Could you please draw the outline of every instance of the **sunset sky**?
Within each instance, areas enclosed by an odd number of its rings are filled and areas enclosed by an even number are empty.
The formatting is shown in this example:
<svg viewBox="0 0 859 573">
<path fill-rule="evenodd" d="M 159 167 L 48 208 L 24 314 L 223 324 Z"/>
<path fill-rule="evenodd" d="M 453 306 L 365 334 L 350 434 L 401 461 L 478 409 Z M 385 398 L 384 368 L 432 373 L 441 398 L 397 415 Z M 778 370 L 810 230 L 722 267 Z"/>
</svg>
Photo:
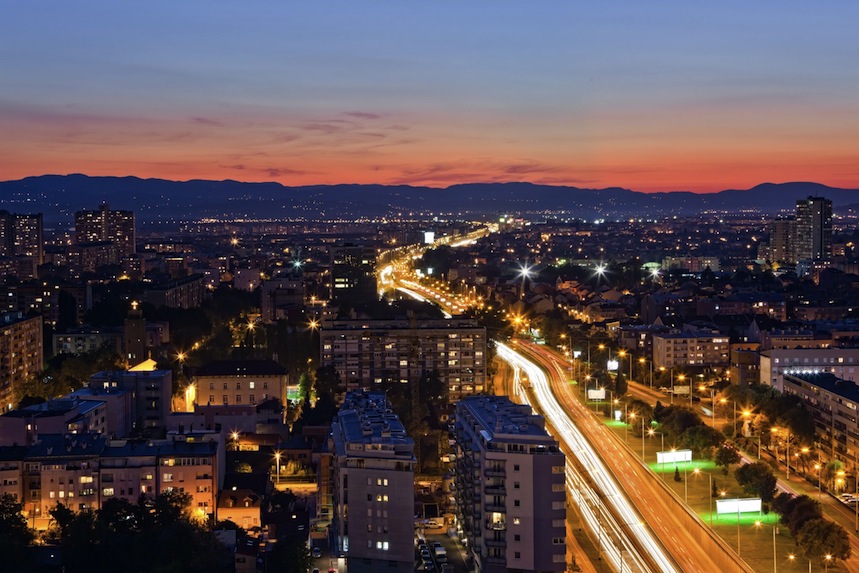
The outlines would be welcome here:
<svg viewBox="0 0 859 573">
<path fill-rule="evenodd" d="M 859 187 L 859 2 L 688 2 L 360 1 L 105 1 L 0 2 L 0 181 L 48 173 L 281 182 L 288 185 L 347 183 L 411 184 L 441 186 L 462 182 L 523 181 L 593 187 L 620 186 L 642 191 L 746 188 L 765 181 L 815 181 L 838 187 Z"/>
</svg>

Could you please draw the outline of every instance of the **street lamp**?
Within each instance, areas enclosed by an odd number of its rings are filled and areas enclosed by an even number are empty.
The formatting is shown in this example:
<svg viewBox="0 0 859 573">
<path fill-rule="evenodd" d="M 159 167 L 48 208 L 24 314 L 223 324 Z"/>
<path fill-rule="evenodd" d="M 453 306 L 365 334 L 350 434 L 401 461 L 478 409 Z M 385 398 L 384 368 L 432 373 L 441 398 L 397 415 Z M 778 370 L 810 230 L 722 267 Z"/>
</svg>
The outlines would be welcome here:
<svg viewBox="0 0 859 573">
<path fill-rule="evenodd" d="M 274 455 L 276 463 L 276 482 L 279 486 L 280 474 L 280 467 L 281 453 L 280 451 L 276 451 Z"/>
<path fill-rule="evenodd" d="M 644 461 L 645 459 L 645 418 L 642 414 L 641 420 L 642 430 L 642 447 L 641 460 Z M 636 413 L 634 412 L 629 415 L 630 419 L 634 420 L 636 417 Z"/>
<path fill-rule="evenodd" d="M 775 526 L 771 526 L 773 535 L 772 534 L 773 542 L 773 573 L 777 573 L 777 564 L 776 541 L 776 530 Z M 760 529 L 762 525 L 762 521 L 758 520 L 754 522 L 756 527 Z"/>
<path fill-rule="evenodd" d="M 693 469 L 693 474 L 698 475 L 704 473 L 708 475 L 709 481 L 709 490 L 708 494 L 709 502 L 709 518 L 711 529 L 712 527 L 712 517 L 713 513 L 712 506 L 713 490 L 712 483 L 712 474 L 709 472 L 704 472 L 697 467 Z"/>
<path fill-rule="evenodd" d="M 711 396 L 711 419 L 712 427 L 715 428 L 715 389 L 710 388 Z M 705 385 L 699 385 L 699 391 L 703 392 L 707 389 Z"/>
<path fill-rule="evenodd" d="M 820 472 L 822 467 L 820 463 L 815 463 L 814 467 L 817 471 L 818 496 L 819 501 L 821 497 L 821 476 Z"/>
<path fill-rule="evenodd" d="M 664 453 L 664 433 L 660 432 L 656 432 L 652 427 L 648 432 L 648 435 L 652 437 L 656 434 L 659 434 L 661 439 L 661 447 L 660 451 Z M 664 457 L 663 455 L 662 470 L 662 475 L 663 481 L 665 481 L 664 462 Z M 657 461 L 658 463 L 658 458 Z"/>
</svg>

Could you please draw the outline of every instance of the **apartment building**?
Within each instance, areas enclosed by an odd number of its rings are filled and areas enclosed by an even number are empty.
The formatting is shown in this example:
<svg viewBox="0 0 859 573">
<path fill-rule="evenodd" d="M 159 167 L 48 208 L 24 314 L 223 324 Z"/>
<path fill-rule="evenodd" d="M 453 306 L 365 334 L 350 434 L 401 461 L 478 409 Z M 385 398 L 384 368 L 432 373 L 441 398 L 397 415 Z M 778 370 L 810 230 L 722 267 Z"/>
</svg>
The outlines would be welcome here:
<svg viewBox="0 0 859 573">
<path fill-rule="evenodd" d="M 848 474 L 856 475 L 859 470 L 859 419 L 856 414 L 859 409 L 859 388 L 852 380 L 844 380 L 831 373 L 794 370 L 783 374 L 783 392 L 799 396 L 814 420 L 818 447 L 823 455 L 842 461 Z"/>
<path fill-rule="evenodd" d="M 320 333 L 322 366 L 333 365 L 349 391 L 388 381 L 406 384 L 418 381 L 424 372 L 438 370 L 441 380 L 448 384 L 449 400 L 452 403 L 466 396 L 484 391 L 486 380 L 486 331 L 475 320 L 461 319 L 439 320 L 350 320 L 324 321 Z"/>
<path fill-rule="evenodd" d="M 202 404 L 214 405 L 218 404 L 231 405 L 257 405 L 270 398 L 275 398 L 285 405 L 287 386 L 287 370 L 272 360 L 225 360 L 208 363 L 199 368 L 193 376 L 193 381 L 197 386 L 197 401 Z"/>
<path fill-rule="evenodd" d="M 396 415 L 392 413 L 384 393 L 349 392 L 332 424 L 328 447 L 332 453 L 333 495 L 332 527 L 337 551 L 346 556 L 348 570 L 353 573 L 376 572 L 383 571 L 409 573 L 414 570 L 414 469 L 415 465 L 414 444 Z"/>
<path fill-rule="evenodd" d="M 784 373 L 829 373 L 843 380 L 852 381 L 856 380 L 859 373 L 859 348 L 847 348 L 831 347 L 829 348 L 781 348 L 762 351 L 760 357 L 760 383 L 772 386 L 780 391 L 784 391 Z"/>
<path fill-rule="evenodd" d="M 89 390 L 105 392 L 124 390 L 131 392 L 133 396 L 130 415 L 132 431 L 139 435 L 160 436 L 166 427 L 167 418 L 171 410 L 172 386 L 172 370 L 122 370 L 118 371 L 102 371 L 95 374 L 89 379 Z"/>
<path fill-rule="evenodd" d="M 464 399 L 456 404 L 455 436 L 456 440 L 455 495 L 458 526 L 473 557 L 476 571 L 483 573 L 499 573 L 514 570 L 524 572 L 559 572 L 565 570 L 565 501 L 565 455 L 560 452 L 557 442 L 546 433 L 543 417 L 534 415 L 528 405 L 516 405 L 505 396 L 475 396 Z"/>
<path fill-rule="evenodd" d="M 15 402 L 17 387 L 31 376 L 35 375 L 42 370 L 44 361 L 43 350 L 43 325 L 41 316 L 27 317 L 21 312 L 0 313 L 0 411 L 12 410 Z"/>
<path fill-rule="evenodd" d="M 705 331 L 686 331 L 677 333 L 654 334 L 652 342 L 654 366 L 659 367 L 671 368 L 679 366 L 726 366 L 729 362 L 729 338 L 716 333 Z"/>
<path fill-rule="evenodd" d="M 36 442 L 29 446 L 0 447 L 0 481 L 4 493 L 10 493 L 22 500 L 31 528 L 46 530 L 52 521 L 49 511 L 61 503 L 76 511 L 100 508 L 106 500 L 117 497 L 135 504 L 141 494 L 153 497 L 173 489 L 187 493 L 192 497 L 191 515 L 202 521 L 214 516 L 219 485 L 223 483 L 223 441 L 191 441 L 165 440 L 151 441 L 109 440 L 105 435 L 91 434 L 40 434 Z"/>
<path fill-rule="evenodd" d="M 107 204 L 102 204 L 98 210 L 83 210 L 75 213 L 75 243 L 80 244 L 102 242 L 108 242 L 114 244 L 119 256 L 127 256 L 136 252 L 135 219 L 133 212 L 124 210 L 111 210 Z"/>
</svg>

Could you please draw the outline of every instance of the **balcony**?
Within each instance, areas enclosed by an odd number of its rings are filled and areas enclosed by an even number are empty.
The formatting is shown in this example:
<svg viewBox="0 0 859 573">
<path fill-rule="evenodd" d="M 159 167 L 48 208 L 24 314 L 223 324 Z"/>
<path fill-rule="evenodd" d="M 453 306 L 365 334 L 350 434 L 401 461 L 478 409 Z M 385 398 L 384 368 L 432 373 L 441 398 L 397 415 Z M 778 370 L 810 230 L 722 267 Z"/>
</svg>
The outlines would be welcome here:
<svg viewBox="0 0 859 573">
<path fill-rule="evenodd" d="M 491 503 L 484 506 L 485 511 L 488 512 L 502 513 L 506 513 L 506 505 L 500 504 Z"/>
<path fill-rule="evenodd" d="M 506 487 L 503 485 L 488 485 L 484 487 L 484 492 L 489 495 L 506 495 Z"/>
<path fill-rule="evenodd" d="M 506 521 L 498 521 L 492 522 L 486 521 L 486 528 L 495 531 L 506 531 Z"/>
<path fill-rule="evenodd" d="M 502 548 L 506 548 L 506 540 L 503 537 L 499 538 L 495 537 L 491 538 L 484 538 L 484 546 L 488 548 L 491 547 Z"/>
<path fill-rule="evenodd" d="M 506 477 L 506 471 L 502 468 L 487 468 L 484 472 L 485 477 L 490 478 L 501 478 Z"/>
</svg>

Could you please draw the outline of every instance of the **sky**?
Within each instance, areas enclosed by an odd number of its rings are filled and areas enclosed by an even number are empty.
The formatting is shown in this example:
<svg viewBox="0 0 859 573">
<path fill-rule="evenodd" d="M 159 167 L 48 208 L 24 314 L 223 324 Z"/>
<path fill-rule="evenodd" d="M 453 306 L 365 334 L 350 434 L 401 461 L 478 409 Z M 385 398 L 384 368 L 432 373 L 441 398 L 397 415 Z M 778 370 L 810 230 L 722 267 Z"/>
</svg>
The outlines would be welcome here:
<svg viewBox="0 0 859 573">
<path fill-rule="evenodd" d="M 0 181 L 44 174 L 130 175 L 171 179 L 226 179 L 281 182 L 286 185 L 368 183 L 443 186 L 467 182 L 525 181 L 593 188 L 619 186 L 641 191 L 714 191 L 748 187 L 764 182 L 814 181 L 838 187 L 859 188 L 859 2 L 849 1 L 592 2 L 456 1 L 245 1 L 200 0 L 129 2 L 83 0 L 32 2 L 0 0 Z"/>
</svg>

